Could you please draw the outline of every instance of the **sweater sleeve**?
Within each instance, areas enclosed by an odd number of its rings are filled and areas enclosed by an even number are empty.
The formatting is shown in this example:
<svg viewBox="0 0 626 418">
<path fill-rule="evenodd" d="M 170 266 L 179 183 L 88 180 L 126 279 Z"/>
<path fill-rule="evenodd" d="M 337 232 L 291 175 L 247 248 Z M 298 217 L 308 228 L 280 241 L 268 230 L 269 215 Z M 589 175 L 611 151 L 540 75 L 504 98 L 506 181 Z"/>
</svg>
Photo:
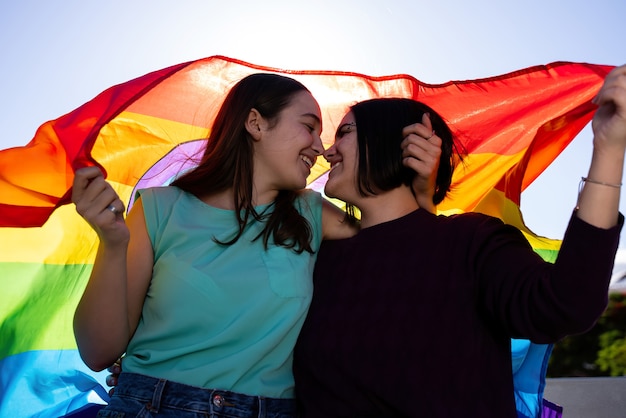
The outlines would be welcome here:
<svg viewBox="0 0 626 418">
<path fill-rule="evenodd" d="M 567 335 L 585 332 L 593 326 L 606 307 L 608 296 L 608 289 L 624 217 L 620 213 L 618 225 L 609 229 L 596 228 L 579 219 L 574 212 L 571 218 L 558 256 L 554 265 L 544 261 L 533 251 L 521 232 L 510 226 L 496 226 L 492 223 L 477 233 L 476 252 L 473 256 L 479 288 L 479 299 L 487 315 L 503 327 L 508 335 L 515 338 L 526 338 L 537 343 L 553 343 Z"/>
</svg>

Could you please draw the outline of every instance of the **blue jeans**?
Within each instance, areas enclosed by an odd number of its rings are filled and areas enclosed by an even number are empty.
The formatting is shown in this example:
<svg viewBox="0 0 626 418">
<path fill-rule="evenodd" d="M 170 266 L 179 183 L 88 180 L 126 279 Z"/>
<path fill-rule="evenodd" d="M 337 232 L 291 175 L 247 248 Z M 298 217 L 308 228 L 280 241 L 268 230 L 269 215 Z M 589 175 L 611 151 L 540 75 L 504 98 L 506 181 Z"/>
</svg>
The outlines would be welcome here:
<svg viewBox="0 0 626 418">
<path fill-rule="evenodd" d="M 296 416 L 296 404 L 294 399 L 280 399 L 257 396 L 250 396 L 226 391 L 201 388 L 138 374 L 122 372 L 118 379 L 118 384 L 108 405 L 98 413 L 98 417 L 128 418 L 133 417 L 154 417 L 217 418 L 227 417 L 292 418 Z"/>
</svg>

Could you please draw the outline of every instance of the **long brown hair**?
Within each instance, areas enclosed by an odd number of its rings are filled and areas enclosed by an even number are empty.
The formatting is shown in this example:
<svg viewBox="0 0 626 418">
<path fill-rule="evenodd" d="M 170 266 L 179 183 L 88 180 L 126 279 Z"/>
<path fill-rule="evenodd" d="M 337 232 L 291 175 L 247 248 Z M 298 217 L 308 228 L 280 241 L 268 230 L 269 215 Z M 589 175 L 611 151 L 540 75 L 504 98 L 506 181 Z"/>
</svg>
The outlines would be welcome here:
<svg viewBox="0 0 626 418">
<path fill-rule="evenodd" d="M 294 79 L 274 74 L 257 73 L 247 76 L 237 83 L 228 93 L 214 121 L 204 154 L 199 165 L 172 182 L 173 185 L 195 195 L 200 198 L 232 188 L 236 216 L 239 226 L 237 234 L 230 240 L 223 242 L 213 239 L 223 245 L 231 245 L 239 239 L 249 221 L 267 221 L 263 230 L 255 239 L 262 237 L 266 249 L 271 236 L 276 244 L 294 249 L 298 254 L 304 251 L 313 252 L 311 247 L 312 233 L 309 223 L 293 206 L 299 191 L 283 190 L 279 192 L 268 214 L 259 214 L 254 208 L 252 200 L 253 188 L 253 156 L 254 152 L 253 139 L 245 128 L 245 120 L 253 107 L 266 119 L 272 123 L 277 121 L 282 110 L 288 106 L 296 93 L 308 90 L 304 85 Z"/>
</svg>

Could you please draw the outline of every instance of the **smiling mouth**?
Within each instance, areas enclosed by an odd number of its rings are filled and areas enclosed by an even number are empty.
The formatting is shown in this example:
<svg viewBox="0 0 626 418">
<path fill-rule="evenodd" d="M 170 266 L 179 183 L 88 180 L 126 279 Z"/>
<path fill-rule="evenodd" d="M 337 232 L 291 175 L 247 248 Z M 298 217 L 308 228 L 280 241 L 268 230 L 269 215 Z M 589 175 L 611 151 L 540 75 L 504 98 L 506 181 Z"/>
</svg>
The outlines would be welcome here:
<svg viewBox="0 0 626 418">
<path fill-rule="evenodd" d="M 332 164 L 330 168 L 329 172 L 331 172 L 341 163 L 337 162 L 333 164 Z"/>
<path fill-rule="evenodd" d="M 305 163 L 308 167 L 310 169 L 314 165 L 314 161 L 309 158 L 309 157 L 302 155 L 301 154 L 301 158 Z"/>
</svg>

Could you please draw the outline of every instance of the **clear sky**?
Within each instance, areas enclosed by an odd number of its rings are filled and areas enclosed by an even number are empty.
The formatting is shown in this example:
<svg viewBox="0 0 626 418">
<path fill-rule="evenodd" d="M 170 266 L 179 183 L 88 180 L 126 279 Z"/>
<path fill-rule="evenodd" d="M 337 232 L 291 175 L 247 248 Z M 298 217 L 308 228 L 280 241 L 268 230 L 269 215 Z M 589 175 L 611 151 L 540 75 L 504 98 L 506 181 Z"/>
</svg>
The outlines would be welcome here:
<svg viewBox="0 0 626 418">
<path fill-rule="evenodd" d="M 118 0 L 92 1 L 1 0 L 0 5 L 0 149 L 27 144 L 40 124 L 69 112 L 110 86 L 171 65 L 214 55 L 225 55 L 255 64 L 287 69 L 342 70 L 376 76 L 406 73 L 426 83 L 482 78 L 555 61 L 570 61 L 614 65 L 626 64 L 626 0 L 528 0 L 524 1 L 406 0 L 263 0 Z M 580 177 L 586 175 L 591 153 L 591 130 L 587 128 L 522 196 L 522 210 L 527 225 L 538 234 L 552 238 L 561 238 L 575 202 Z M 622 212 L 626 213 L 626 196 L 622 196 Z"/>
</svg>

